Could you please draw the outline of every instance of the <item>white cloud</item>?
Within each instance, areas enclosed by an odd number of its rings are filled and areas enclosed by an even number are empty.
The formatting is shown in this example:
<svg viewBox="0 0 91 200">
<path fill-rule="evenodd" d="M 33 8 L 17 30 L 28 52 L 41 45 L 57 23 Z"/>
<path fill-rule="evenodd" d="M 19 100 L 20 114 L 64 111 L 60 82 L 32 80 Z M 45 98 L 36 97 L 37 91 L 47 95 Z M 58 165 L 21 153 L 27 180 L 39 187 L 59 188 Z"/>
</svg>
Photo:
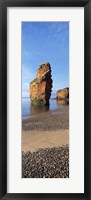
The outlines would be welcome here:
<svg viewBox="0 0 91 200">
<path fill-rule="evenodd" d="M 25 51 L 27 50 L 23 51 L 23 56 L 31 56 L 31 55 L 30 51 Z"/>
<path fill-rule="evenodd" d="M 29 97 L 29 91 L 22 91 L 22 97 Z"/>
<path fill-rule="evenodd" d="M 38 52 L 34 51 L 36 52 L 24 51 L 23 52 L 23 56 L 26 57 L 31 56 L 32 59 L 32 56 L 36 55 L 41 56 L 45 57 L 44 56 L 46 55 L 41 52 L 36 51 Z"/>
<path fill-rule="evenodd" d="M 27 80 L 25 81 L 29 81 L 29 79 L 33 78 L 34 80 L 35 74 L 32 69 L 31 66 L 23 65 L 22 66 L 22 79 Z"/>
</svg>

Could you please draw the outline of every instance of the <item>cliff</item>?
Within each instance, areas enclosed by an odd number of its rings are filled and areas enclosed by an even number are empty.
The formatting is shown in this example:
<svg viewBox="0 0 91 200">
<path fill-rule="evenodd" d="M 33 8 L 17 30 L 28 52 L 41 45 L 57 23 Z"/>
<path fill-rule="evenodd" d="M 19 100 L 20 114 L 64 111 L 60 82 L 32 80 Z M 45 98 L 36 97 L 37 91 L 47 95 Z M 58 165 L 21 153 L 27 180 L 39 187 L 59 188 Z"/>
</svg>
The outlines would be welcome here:
<svg viewBox="0 0 91 200">
<path fill-rule="evenodd" d="M 47 62 L 48 63 L 44 63 L 40 65 L 37 71 L 37 75 L 35 79 L 30 83 L 30 93 L 31 103 L 35 105 L 49 105 L 49 100 L 51 95 L 52 87 L 51 69 L 51 67 L 49 63 Z"/>
</svg>

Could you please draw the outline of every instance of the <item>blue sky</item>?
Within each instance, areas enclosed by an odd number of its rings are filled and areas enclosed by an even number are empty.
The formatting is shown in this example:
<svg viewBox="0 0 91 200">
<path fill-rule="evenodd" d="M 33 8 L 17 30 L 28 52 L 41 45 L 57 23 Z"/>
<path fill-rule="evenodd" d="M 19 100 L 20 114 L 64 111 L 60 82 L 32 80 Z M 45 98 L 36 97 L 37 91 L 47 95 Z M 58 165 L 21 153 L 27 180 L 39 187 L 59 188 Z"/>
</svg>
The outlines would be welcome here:
<svg viewBox="0 0 91 200">
<path fill-rule="evenodd" d="M 40 64 L 44 63 L 45 62 L 49 62 L 51 66 L 52 72 L 53 86 L 52 93 L 54 93 L 59 89 L 69 86 L 69 22 L 22 22 L 22 96 L 25 97 L 29 96 L 29 84 L 36 76 L 37 70 Z"/>
</svg>

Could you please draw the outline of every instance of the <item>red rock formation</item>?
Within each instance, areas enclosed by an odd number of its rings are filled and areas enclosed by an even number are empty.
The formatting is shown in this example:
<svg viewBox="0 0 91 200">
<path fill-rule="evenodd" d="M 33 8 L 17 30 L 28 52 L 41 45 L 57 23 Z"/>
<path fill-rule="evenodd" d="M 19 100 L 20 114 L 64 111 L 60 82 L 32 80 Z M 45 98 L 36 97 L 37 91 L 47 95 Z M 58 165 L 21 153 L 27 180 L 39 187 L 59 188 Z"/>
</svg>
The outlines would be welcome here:
<svg viewBox="0 0 91 200">
<path fill-rule="evenodd" d="M 58 99 L 62 99 L 69 98 L 69 88 L 65 88 L 57 91 L 57 96 L 56 94 L 57 98 Z"/>
<path fill-rule="evenodd" d="M 47 61 L 47 63 L 41 64 L 38 69 L 37 71 L 37 75 L 35 79 L 30 83 L 30 93 L 31 103 L 35 105 L 47 105 L 49 104 L 49 100 L 51 95 L 52 87 L 51 71 L 51 69 L 50 65 Z"/>
<path fill-rule="evenodd" d="M 57 103 L 57 104 L 61 104 L 66 105 L 64 104 L 69 104 L 69 88 L 63 88 L 65 89 L 58 90 L 56 95 Z"/>
</svg>

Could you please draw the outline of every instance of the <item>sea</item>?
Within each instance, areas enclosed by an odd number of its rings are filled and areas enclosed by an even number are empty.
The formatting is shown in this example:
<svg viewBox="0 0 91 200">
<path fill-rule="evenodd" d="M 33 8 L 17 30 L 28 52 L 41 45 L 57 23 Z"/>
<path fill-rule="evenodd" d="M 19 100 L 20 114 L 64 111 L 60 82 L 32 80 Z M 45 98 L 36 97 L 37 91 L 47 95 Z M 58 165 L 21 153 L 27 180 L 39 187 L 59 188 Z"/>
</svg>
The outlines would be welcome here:
<svg viewBox="0 0 91 200">
<path fill-rule="evenodd" d="M 25 117 L 30 116 L 36 114 L 42 113 L 54 110 L 61 108 L 65 107 L 63 106 L 65 105 L 57 104 L 57 102 L 55 98 L 54 100 L 55 96 L 56 95 L 52 95 L 52 97 L 50 99 L 50 105 L 48 106 L 35 106 L 31 105 L 31 102 L 30 97 L 22 97 L 22 117 Z"/>
</svg>

